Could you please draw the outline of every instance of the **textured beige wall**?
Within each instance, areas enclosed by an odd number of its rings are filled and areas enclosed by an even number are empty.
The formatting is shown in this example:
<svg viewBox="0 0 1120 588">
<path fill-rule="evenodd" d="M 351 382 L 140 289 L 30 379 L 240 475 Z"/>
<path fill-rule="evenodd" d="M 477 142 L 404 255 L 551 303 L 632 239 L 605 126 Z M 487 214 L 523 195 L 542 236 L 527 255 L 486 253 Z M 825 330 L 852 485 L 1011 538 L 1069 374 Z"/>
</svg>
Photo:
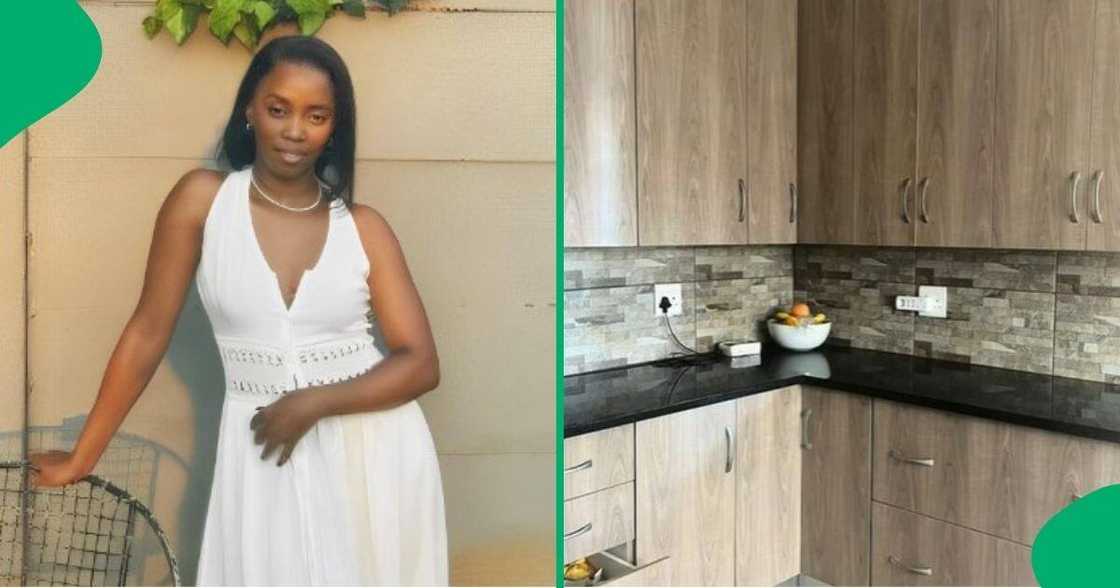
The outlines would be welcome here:
<svg viewBox="0 0 1120 588">
<path fill-rule="evenodd" d="M 418 11 L 356 19 L 335 16 L 318 33 L 343 55 L 355 80 L 359 117 L 357 200 L 381 210 L 396 230 L 429 313 L 441 355 L 442 386 L 421 399 L 440 453 L 448 515 L 454 584 L 551 584 L 554 550 L 554 267 L 555 16 L 551 0 L 425 0 Z M 82 1 L 104 40 L 101 70 L 82 93 L 29 129 L 27 201 L 33 238 L 30 273 L 30 420 L 33 428 L 76 427 L 94 400 L 107 360 L 137 300 L 156 212 L 173 183 L 189 168 L 208 165 L 250 54 L 234 40 L 225 48 L 202 27 L 180 48 L 164 34 L 149 42 L 138 26 L 151 3 Z M 191 581 L 212 472 L 223 381 L 208 322 L 193 285 L 165 360 L 121 429 L 119 455 L 144 455 L 143 468 L 122 458 L 98 466 L 149 503 L 168 531 Z M 22 325 L 23 243 L 8 236 L 22 233 L 23 179 L 14 190 L 4 183 L 0 239 L 0 315 L 7 325 Z M 24 359 L 0 353 L 0 375 L 19 384 Z M 23 166 L 24 154 L 0 152 L 0 174 Z M 69 446 L 65 434 L 47 430 L 39 444 Z M 23 333 L 4 328 L 0 341 L 22 347 Z"/>
<path fill-rule="evenodd" d="M 0 147 L 0 326 L 0 430 L 0 460 L 12 460 L 20 458 L 21 449 L 20 432 L 23 426 L 23 413 L 25 389 L 25 250 L 25 158 L 26 134 L 19 134 Z"/>
</svg>

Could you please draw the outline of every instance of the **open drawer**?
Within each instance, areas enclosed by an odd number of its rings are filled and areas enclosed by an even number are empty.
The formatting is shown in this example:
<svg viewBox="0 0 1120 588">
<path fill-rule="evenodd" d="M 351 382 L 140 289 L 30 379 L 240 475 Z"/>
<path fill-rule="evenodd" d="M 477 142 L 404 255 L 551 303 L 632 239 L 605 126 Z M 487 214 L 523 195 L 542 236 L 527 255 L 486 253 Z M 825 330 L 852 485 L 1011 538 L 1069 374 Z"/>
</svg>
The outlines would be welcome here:
<svg viewBox="0 0 1120 588">
<path fill-rule="evenodd" d="M 668 556 L 659 559 L 639 567 L 631 564 L 607 551 L 603 551 L 587 556 L 588 561 L 600 570 L 592 579 L 581 581 L 565 581 L 565 586 L 597 586 L 601 585 L 618 586 L 664 586 L 669 584 L 671 579 L 671 562 Z"/>
</svg>

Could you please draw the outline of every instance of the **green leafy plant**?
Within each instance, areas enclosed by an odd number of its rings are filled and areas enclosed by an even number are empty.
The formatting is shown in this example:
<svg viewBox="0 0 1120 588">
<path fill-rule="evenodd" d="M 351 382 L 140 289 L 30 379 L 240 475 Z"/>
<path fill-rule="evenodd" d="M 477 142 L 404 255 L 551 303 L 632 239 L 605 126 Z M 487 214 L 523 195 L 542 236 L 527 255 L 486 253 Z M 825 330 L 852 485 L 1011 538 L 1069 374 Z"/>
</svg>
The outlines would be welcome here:
<svg viewBox="0 0 1120 588">
<path fill-rule="evenodd" d="M 194 30 L 202 13 L 208 13 L 210 32 L 227 46 L 231 36 L 235 37 L 248 49 L 256 48 L 262 32 L 279 23 L 296 22 L 303 35 L 313 35 L 334 12 L 341 11 L 351 16 L 364 18 L 367 10 L 366 0 L 157 0 L 153 13 L 144 19 L 142 25 L 149 40 L 165 28 L 178 45 L 182 45 Z M 369 0 L 372 4 L 393 15 L 405 8 L 409 0 Z"/>
</svg>

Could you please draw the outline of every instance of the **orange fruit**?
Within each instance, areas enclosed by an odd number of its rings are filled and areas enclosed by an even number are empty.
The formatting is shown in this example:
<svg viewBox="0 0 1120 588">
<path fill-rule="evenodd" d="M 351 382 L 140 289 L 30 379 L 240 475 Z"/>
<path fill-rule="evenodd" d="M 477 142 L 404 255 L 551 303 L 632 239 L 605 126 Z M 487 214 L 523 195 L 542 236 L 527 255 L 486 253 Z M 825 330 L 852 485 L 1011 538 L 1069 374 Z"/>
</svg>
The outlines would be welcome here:
<svg viewBox="0 0 1120 588">
<path fill-rule="evenodd" d="M 799 321 L 796 317 L 788 316 L 780 322 L 784 323 L 789 326 L 799 326 Z"/>
<path fill-rule="evenodd" d="M 796 303 L 791 309 L 789 314 L 794 317 L 798 317 L 798 318 L 810 316 L 811 312 L 809 306 L 804 303 Z"/>
</svg>

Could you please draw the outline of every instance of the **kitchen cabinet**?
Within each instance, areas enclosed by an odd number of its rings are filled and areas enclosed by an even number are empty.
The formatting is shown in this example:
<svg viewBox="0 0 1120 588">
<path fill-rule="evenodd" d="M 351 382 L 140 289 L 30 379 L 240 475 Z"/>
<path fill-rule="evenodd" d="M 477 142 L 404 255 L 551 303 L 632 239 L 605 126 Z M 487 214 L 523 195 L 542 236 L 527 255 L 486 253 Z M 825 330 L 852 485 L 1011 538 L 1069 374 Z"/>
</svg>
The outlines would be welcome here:
<svg viewBox="0 0 1120 588">
<path fill-rule="evenodd" d="M 856 0 L 854 5 L 853 108 L 854 205 L 857 211 L 854 243 L 870 245 L 912 245 L 914 238 L 914 215 L 910 206 L 913 190 L 917 139 L 916 135 L 918 70 L 918 1 Z"/>
<path fill-rule="evenodd" d="M 997 18 L 997 56 L 998 78 L 996 106 L 993 227 L 995 246 L 1013 248 L 1084 249 L 1086 244 L 1085 169 L 1089 162 L 1089 142 L 1094 20 L 1094 2 L 1082 0 L 1033 0 L 1029 2 L 999 0 Z"/>
<path fill-rule="evenodd" d="M 734 468 L 737 472 L 736 527 L 735 584 L 741 586 L 773 586 L 799 575 L 801 565 L 801 516 L 802 472 L 800 412 L 802 407 L 800 386 L 794 386 L 739 398 L 736 402 L 736 456 Z"/>
<path fill-rule="evenodd" d="M 740 244 L 747 242 L 747 93 L 747 3 L 740 0 L 637 0 L 636 7 L 639 243 L 643 245 Z"/>
<path fill-rule="evenodd" d="M 570 0 L 565 4 L 564 141 L 565 172 L 564 191 L 564 246 L 637 246 L 636 129 L 634 94 L 634 57 L 633 0 Z"/>
<path fill-rule="evenodd" d="M 747 239 L 749 243 L 768 244 L 795 243 L 797 239 L 797 213 L 797 2 L 793 0 L 747 0 L 747 61 L 748 187 L 749 191 Z"/>
<path fill-rule="evenodd" d="M 1103 486 L 1120 482 L 1120 445 L 876 399 L 874 411 L 874 476 L 873 495 L 876 500 L 1029 546 L 1045 522 L 1079 496 Z"/>
<path fill-rule="evenodd" d="M 993 238 L 992 224 L 996 73 L 996 0 L 920 0 L 920 14 L 917 143 L 917 170 L 913 180 L 914 198 L 909 213 L 915 225 L 917 246 L 991 247 Z"/>
<path fill-rule="evenodd" d="M 564 498 L 569 499 L 634 480 L 634 425 L 628 424 L 565 439 L 564 452 Z"/>
<path fill-rule="evenodd" d="M 802 0 L 799 9 L 799 170 L 802 193 L 798 242 L 892 246 L 989 246 L 992 240 L 995 61 L 995 0 L 814 0 Z"/>
<path fill-rule="evenodd" d="M 834 586 L 868 586 L 870 581 L 869 575 L 871 538 L 871 453 L 872 403 L 868 397 L 809 386 L 801 386 L 803 428 L 801 517 L 801 573 Z"/>
<path fill-rule="evenodd" d="M 799 204 L 798 209 L 798 242 L 803 243 L 855 243 L 858 209 L 855 199 L 853 145 L 853 88 L 851 75 L 853 67 L 854 0 L 800 0 L 798 4 L 797 127 Z"/>
<path fill-rule="evenodd" d="M 796 38 L 796 3 L 785 0 L 636 0 L 637 117 L 639 244 L 645 246 L 795 242 L 797 217 L 796 162 Z"/>
<path fill-rule="evenodd" d="M 566 528 L 564 534 L 564 561 L 569 562 L 631 541 L 635 538 L 634 484 L 631 482 L 581 497 L 564 501 L 564 516 Z"/>
<path fill-rule="evenodd" d="M 1115 189 L 1120 181 L 1120 101 L 1115 100 L 1120 88 L 1120 33 L 1120 3 L 1116 0 L 1099 0 L 1096 4 L 1095 29 L 1095 51 L 1094 58 L 1091 137 L 1091 164 L 1085 171 L 1088 182 L 1086 186 L 1087 213 L 1087 248 L 1093 250 L 1120 251 L 1120 190 Z"/>
<path fill-rule="evenodd" d="M 638 422 L 635 430 L 636 466 L 636 564 L 643 565 L 668 556 L 672 564 L 667 585 L 730 585 L 734 583 L 735 565 L 735 473 L 732 468 L 735 457 L 736 402 L 731 400 Z"/>
<path fill-rule="evenodd" d="M 1030 548 L 1005 540 L 879 503 L 873 504 L 872 586 L 1037 586 L 1030 563 Z"/>
</svg>

